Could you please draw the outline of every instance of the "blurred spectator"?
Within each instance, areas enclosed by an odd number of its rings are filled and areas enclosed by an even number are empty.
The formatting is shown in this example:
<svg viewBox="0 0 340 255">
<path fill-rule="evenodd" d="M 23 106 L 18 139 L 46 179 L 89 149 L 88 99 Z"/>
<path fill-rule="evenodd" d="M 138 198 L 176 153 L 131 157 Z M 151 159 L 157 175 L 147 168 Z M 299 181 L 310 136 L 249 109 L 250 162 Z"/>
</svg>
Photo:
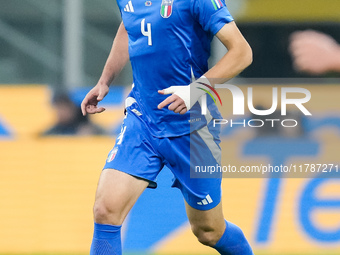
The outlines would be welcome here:
<svg viewBox="0 0 340 255">
<path fill-rule="evenodd" d="M 53 98 L 52 102 L 56 112 L 57 118 L 57 123 L 49 129 L 41 134 L 44 136 L 51 135 L 105 135 L 106 131 L 102 128 L 98 126 L 91 122 L 88 116 L 83 116 L 79 107 L 72 101 L 67 93 L 56 93 Z"/>
<path fill-rule="evenodd" d="M 290 45 L 289 49 L 293 58 L 294 66 L 295 70 L 312 74 L 318 75 L 333 71 L 340 72 L 340 45 L 331 37 L 325 34 L 312 30 L 307 30 L 305 31 L 299 31 L 292 34 L 290 40 Z"/>
</svg>

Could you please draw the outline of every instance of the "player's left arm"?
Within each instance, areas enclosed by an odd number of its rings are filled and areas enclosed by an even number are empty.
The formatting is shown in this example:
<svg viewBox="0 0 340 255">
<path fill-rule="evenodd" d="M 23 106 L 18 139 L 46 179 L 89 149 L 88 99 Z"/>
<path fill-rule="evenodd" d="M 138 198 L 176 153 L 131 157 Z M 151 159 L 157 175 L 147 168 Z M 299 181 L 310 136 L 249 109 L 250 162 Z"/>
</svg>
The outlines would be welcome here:
<svg viewBox="0 0 340 255">
<path fill-rule="evenodd" d="M 234 21 L 224 25 L 222 28 L 216 35 L 228 50 L 228 51 L 211 69 L 207 71 L 204 75 L 210 82 L 212 86 L 218 83 L 223 83 L 227 81 L 236 76 L 252 63 L 252 50 L 248 43 L 243 36 L 236 25 Z"/>
<path fill-rule="evenodd" d="M 252 63 L 252 52 L 251 48 L 239 30 L 234 21 L 226 24 L 215 34 L 228 50 L 228 52 L 209 70 L 199 79 L 187 86 L 172 86 L 169 88 L 159 91 L 160 94 L 172 94 L 158 105 L 159 110 L 169 104 L 168 109 L 173 111 L 176 113 L 184 114 L 192 107 L 205 92 L 202 90 L 192 89 L 192 87 L 200 87 L 200 82 L 214 86 L 216 84 L 220 84 L 225 82 L 236 76 Z M 194 92 L 196 93 L 189 93 Z"/>
</svg>

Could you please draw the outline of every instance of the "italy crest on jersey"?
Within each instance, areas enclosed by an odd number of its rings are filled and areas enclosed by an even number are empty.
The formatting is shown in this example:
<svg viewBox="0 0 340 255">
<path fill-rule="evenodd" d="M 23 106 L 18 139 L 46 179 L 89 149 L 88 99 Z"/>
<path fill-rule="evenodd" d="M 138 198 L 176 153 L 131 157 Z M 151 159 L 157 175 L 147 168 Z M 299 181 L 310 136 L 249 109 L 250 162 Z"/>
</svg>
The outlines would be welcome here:
<svg viewBox="0 0 340 255">
<path fill-rule="evenodd" d="M 117 153 L 118 149 L 119 148 L 114 147 L 116 148 L 113 148 L 110 152 L 108 156 L 107 161 L 109 163 L 113 161 Z"/>
<path fill-rule="evenodd" d="M 170 17 L 172 13 L 173 3 L 174 0 L 162 0 L 161 9 L 160 13 L 163 18 L 168 18 Z"/>
</svg>

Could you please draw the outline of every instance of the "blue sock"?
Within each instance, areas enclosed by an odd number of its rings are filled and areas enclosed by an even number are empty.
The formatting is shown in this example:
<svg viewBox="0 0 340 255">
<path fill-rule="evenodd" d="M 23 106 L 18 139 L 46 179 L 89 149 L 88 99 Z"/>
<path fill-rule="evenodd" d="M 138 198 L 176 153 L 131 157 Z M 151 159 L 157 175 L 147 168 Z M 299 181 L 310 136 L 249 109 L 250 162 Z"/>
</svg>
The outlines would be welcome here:
<svg viewBox="0 0 340 255">
<path fill-rule="evenodd" d="M 226 221 L 226 229 L 220 240 L 218 241 L 214 247 L 221 255 L 254 255 L 251 248 L 242 231 L 239 227 L 231 223 Z"/>
<path fill-rule="evenodd" d="M 121 240 L 121 226 L 118 226 L 102 224 L 94 223 L 94 231 L 92 243 L 90 253 L 90 255 L 122 255 Z"/>
</svg>

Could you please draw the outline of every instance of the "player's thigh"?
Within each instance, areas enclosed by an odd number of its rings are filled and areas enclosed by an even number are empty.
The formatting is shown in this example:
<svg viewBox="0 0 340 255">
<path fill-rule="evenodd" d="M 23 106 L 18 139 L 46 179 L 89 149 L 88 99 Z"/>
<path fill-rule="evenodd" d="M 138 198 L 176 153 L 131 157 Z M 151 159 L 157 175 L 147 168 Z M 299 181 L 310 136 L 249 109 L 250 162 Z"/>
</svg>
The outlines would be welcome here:
<svg viewBox="0 0 340 255">
<path fill-rule="evenodd" d="M 120 171 L 112 169 L 106 169 L 102 171 L 98 184 L 95 201 L 94 210 L 94 215 L 96 223 L 120 225 L 124 220 L 126 216 L 144 190 L 148 186 L 149 182 Z"/>
<path fill-rule="evenodd" d="M 215 207 L 211 209 L 207 210 L 199 210 L 192 207 L 185 201 L 186 212 L 193 231 L 197 236 L 201 233 L 205 233 L 210 232 L 217 236 L 222 236 L 224 232 L 226 227 L 222 208 L 222 203 L 220 203 Z"/>
</svg>

